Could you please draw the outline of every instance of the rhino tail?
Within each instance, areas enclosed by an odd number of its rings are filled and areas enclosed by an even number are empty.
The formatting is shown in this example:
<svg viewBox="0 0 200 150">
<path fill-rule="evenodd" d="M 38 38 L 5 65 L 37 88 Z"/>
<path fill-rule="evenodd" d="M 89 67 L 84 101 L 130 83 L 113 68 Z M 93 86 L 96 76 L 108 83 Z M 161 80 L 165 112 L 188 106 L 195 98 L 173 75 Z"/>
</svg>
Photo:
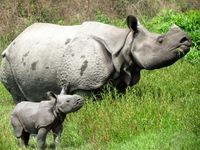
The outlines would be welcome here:
<svg viewBox="0 0 200 150">
<path fill-rule="evenodd" d="M 11 49 L 13 44 L 13 41 L 1 54 L 2 58 L 3 58 L 1 63 L 0 78 L 1 82 L 3 80 L 4 81 L 6 77 L 4 76 L 8 76 L 12 75 L 11 67 L 9 61 L 9 49 Z"/>
<path fill-rule="evenodd" d="M 1 54 L 2 57 L 4 58 L 6 56 L 6 52 L 8 51 L 4 50 Z"/>
<path fill-rule="evenodd" d="M 9 56 L 8 55 L 9 50 L 15 42 L 11 42 L 9 46 L 1 53 L 2 58 L 7 57 L 5 56 Z"/>
<path fill-rule="evenodd" d="M 12 74 L 10 64 L 9 64 L 7 59 L 2 59 L 0 71 L 0 81 L 4 83 L 7 83 L 9 79 L 12 79 Z"/>
</svg>

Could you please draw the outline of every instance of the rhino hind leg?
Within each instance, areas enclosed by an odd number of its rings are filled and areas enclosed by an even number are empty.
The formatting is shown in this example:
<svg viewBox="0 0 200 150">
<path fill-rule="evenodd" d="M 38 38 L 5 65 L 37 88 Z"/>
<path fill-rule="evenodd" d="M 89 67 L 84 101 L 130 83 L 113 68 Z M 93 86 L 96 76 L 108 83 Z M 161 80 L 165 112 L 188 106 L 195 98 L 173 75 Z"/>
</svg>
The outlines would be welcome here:
<svg viewBox="0 0 200 150">
<path fill-rule="evenodd" d="M 21 92 L 18 86 L 12 73 L 12 71 L 8 62 L 6 58 L 3 58 L 1 66 L 0 77 L 0 79 L 3 84 L 8 91 L 9 91 L 13 98 L 15 102 L 16 103 L 20 103 L 18 102 L 24 101 L 26 100 L 22 93 Z"/>
<path fill-rule="evenodd" d="M 13 127 L 15 136 L 18 138 L 20 138 L 21 137 L 23 132 L 23 128 L 20 122 L 16 116 L 14 115 L 12 115 L 11 118 L 11 123 Z"/>
</svg>

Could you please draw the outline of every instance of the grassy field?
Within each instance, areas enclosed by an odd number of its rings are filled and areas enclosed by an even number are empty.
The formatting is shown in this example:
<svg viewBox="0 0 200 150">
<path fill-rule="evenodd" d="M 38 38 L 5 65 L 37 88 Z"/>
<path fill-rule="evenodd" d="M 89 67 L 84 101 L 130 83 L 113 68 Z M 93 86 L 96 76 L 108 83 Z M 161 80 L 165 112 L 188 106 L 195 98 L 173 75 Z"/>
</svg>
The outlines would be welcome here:
<svg viewBox="0 0 200 150">
<path fill-rule="evenodd" d="M 126 94 L 123 95 L 116 92 L 116 90 L 108 86 L 102 94 L 102 99 L 97 102 L 92 102 L 92 97 L 87 99 L 83 108 L 77 113 L 68 115 L 68 119 L 65 121 L 63 134 L 59 149 L 80 150 L 106 149 L 111 150 L 130 150 L 134 149 L 143 150 L 193 150 L 198 150 L 200 146 L 200 70 L 199 64 L 192 65 L 189 63 L 182 60 L 169 67 L 153 71 L 143 71 L 140 83 L 134 87 L 127 89 Z M 17 141 L 13 135 L 9 117 L 14 105 L 10 96 L 1 84 L 0 91 L 0 112 L 1 116 L 0 121 L 0 150 L 11 150 L 20 149 L 17 145 Z M 30 145 L 29 149 L 37 148 L 37 143 L 34 137 L 30 141 Z M 52 140 L 52 135 L 49 133 L 48 141 L 48 145 L 50 145 Z"/>
</svg>

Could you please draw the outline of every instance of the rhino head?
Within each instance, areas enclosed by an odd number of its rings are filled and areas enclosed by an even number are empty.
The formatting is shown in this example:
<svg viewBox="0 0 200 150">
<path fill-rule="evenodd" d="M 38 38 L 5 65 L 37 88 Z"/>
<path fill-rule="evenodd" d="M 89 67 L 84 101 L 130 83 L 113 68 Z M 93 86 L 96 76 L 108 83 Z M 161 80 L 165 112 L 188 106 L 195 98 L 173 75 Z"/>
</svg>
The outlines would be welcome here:
<svg viewBox="0 0 200 150">
<path fill-rule="evenodd" d="M 191 44 L 191 40 L 185 32 L 181 30 L 178 26 L 174 25 L 171 27 L 169 31 L 165 34 L 161 35 L 154 33 L 152 33 L 147 30 L 141 25 L 138 23 L 137 19 L 133 16 L 128 16 L 127 18 L 127 22 L 128 26 L 132 32 L 133 40 L 131 46 L 131 53 L 133 57 L 135 62 L 142 68 L 150 70 L 159 68 L 171 65 L 172 64 L 185 55 L 189 51 Z"/>
<path fill-rule="evenodd" d="M 47 93 L 47 94 L 51 101 L 53 101 L 54 105 L 54 106 L 56 110 L 57 111 L 63 114 L 67 114 L 69 113 L 78 111 L 83 105 L 84 104 L 84 100 L 81 96 L 77 95 L 67 95 L 66 90 L 65 92 L 65 87 L 63 87 L 61 93 L 58 95 L 54 94 L 56 93 L 51 92 L 51 91 Z"/>
<path fill-rule="evenodd" d="M 191 46 L 191 40 L 185 32 L 181 30 L 177 25 L 173 25 L 167 33 L 162 35 L 150 32 L 142 26 L 134 16 L 127 16 L 127 24 L 129 28 L 124 43 L 122 44 L 122 48 L 120 48 L 116 51 L 112 53 L 112 59 L 116 72 L 116 77 L 114 76 L 115 81 L 118 89 L 123 90 L 128 86 L 131 86 L 137 83 L 140 79 L 140 70 L 145 69 L 150 70 L 157 69 L 171 65 L 186 54 L 187 54 Z"/>
</svg>

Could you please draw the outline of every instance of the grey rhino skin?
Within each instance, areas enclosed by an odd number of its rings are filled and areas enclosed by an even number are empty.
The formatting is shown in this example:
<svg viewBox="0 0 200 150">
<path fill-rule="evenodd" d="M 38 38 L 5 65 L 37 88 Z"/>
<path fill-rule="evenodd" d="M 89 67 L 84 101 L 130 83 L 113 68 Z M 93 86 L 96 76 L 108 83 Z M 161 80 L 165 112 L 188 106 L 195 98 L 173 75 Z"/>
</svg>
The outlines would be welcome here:
<svg viewBox="0 0 200 150">
<path fill-rule="evenodd" d="M 12 95 L 16 103 L 23 101 L 39 101 L 45 96 L 44 92 L 51 91 L 58 93 L 62 85 L 70 84 L 70 88 L 69 93 L 78 93 L 95 90 L 99 89 L 109 81 L 118 88 L 122 90 L 137 83 L 140 79 L 140 71 L 143 69 L 151 70 L 171 65 L 188 52 L 191 45 L 191 41 L 187 34 L 174 24 L 169 31 L 163 35 L 152 33 L 145 29 L 137 20 L 134 16 L 127 16 L 127 24 L 129 28 L 123 29 L 114 26 L 96 22 L 85 22 L 81 25 L 67 26 L 63 26 L 44 23 L 35 23 L 23 31 L 2 53 L 3 57 L 0 76 L 2 82 Z"/>
<path fill-rule="evenodd" d="M 78 110 L 83 106 L 83 99 L 81 96 L 75 95 L 66 95 L 66 94 L 63 89 L 60 95 L 57 95 L 52 92 L 48 92 L 48 95 L 50 99 L 49 101 L 33 102 L 28 102 L 26 101 L 18 103 L 14 109 L 11 116 L 11 123 L 14 129 L 15 136 L 22 139 L 23 143 L 27 146 L 29 141 L 30 134 L 37 134 L 37 137 L 40 149 L 44 149 L 47 134 L 51 129 L 54 134 L 54 147 L 57 141 L 58 144 L 62 132 L 63 126 L 62 124 L 65 118 L 66 118 L 66 114 L 77 111 Z"/>
</svg>

